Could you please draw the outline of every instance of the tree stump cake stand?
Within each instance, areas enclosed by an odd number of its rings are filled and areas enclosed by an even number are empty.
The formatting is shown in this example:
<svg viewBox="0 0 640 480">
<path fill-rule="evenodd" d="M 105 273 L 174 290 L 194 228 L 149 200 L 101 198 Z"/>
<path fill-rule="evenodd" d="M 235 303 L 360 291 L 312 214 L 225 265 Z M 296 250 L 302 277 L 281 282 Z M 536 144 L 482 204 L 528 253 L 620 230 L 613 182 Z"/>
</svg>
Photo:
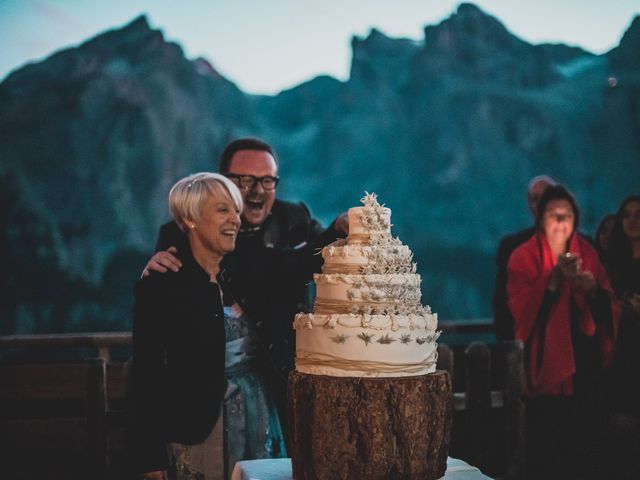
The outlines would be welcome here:
<svg viewBox="0 0 640 480">
<path fill-rule="evenodd" d="M 333 377 L 295 372 L 290 373 L 288 384 L 288 398 L 291 458 L 294 480 L 375 480 L 379 479 L 436 480 L 445 474 L 452 419 L 452 398 L 450 377 L 446 371 L 439 371 L 426 375 L 408 377 L 376 378 Z"/>
</svg>

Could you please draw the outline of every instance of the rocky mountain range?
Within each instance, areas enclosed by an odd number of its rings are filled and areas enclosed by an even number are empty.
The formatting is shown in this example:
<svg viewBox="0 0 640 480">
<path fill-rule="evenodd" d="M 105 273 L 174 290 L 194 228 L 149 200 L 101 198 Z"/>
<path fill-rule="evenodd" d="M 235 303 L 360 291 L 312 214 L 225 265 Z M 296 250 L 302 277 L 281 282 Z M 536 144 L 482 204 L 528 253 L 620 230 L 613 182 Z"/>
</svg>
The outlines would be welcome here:
<svg viewBox="0 0 640 480">
<path fill-rule="evenodd" d="M 489 317 L 496 245 L 501 236 L 530 224 L 524 195 L 527 179 L 539 173 L 548 173 L 573 189 L 583 213 L 582 230 L 591 234 L 602 215 L 615 210 L 624 196 L 640 189 L 640 17 L 635 17 L 616 48 L 600 56 L 579 48 L 548 44 L 532 45 L 514 35 L 498 20 L 471 4 L 461 4 L 455 13 L 437 25 L 425 26 L 423 41 L 390 38 L 377 30 L 352 41 L 353 56 L 350 78 L 344 82 L 323 75 L 272 97 L 248 95 L 222 76 L 204 59 L 188 59 L 178 44 L 170 42 L 143 17 L 13 72 L 0 85 L 0 183 L 1 211 L 0 256 L 3 265 L 0 333 L 119 330 L 131 328 L 132 285 L 153 249 L 158 226 L 168 219 L 166 193 L 177 179 L 191 172 L 216 169 L 218 155 L 229 140 L 245 134 L 263 137 L 277 147 L 282 181 L 278 193 L 281 198 L 305 202 L 326 225 L 340 211 L 357 204 L 364 191 L 376 192 L 393 213 L 394 233 L 413 249 L 423 281 L 423 300 L 445 319 Z"/>
</svg>

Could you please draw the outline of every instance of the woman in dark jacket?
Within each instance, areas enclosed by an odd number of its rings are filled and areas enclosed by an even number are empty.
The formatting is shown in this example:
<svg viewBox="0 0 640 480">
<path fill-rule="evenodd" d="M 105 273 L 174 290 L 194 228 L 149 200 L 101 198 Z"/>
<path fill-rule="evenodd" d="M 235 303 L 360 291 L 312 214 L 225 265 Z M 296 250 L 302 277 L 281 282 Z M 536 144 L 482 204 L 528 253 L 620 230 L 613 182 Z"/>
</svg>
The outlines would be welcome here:
<svg viewBox="0 0 640 480">
<path fill-rule="evenodd" d="M 595 247 L 601 262 L 607 269 L 609 266 L 610 239 L 612 231 L 616 218 L 616 214 L 607 214 L 600 222 L 596 230 L 594 238 Z"/>
<path fill-rule="evenodd" d="M 620 301 L 622 313 L 620 323 L 620 332 L 611 377 L 611 423 L 613 439 L 611 451 L 613 452 L 612 465 L 616 465 L 619 472 L 637 472 L 640 467 L 640 340 L 640 195 L 631 195 L 624 199 L 616 215 L 616 220 L 611 234 L 609 271 L 613 287 Z M 633 478 L 631 473 L 627 476 L 622 475 L 614 478 Z"/>
<path fill-rule="evenodd" d="M 205 445 L 219 417 L 226 387 L 225 376 L 225 321 L 221 289 L 219 285 L 220 262 L 225 254 L 233 251 L 239 226 L 242 201 L 239 190 L 227 179 L 219 174 L 199 173 L 176 182 L 169 195 L 169 206 L 174 219 L 187 234 L 190 248 L 181 252 L 182 270 L 162 275 L 153 274 L 139 281 L 135 288 L 135 313 L 133 333 L 133 349 L 131 437 L 132 460 L 136 469 L 148 479 L 165 479 L 169 469 L 175 470 L 179 478 L 188 478 L 191 470 L 190 459 L 179 453 L 194 446 Z"/>
<path fill-rule="evenodd" d="M 611 233 L 610 246 L 610 267 L 612 284 L 617 294 L 625 304 L 623 308 L 636 309 L 638 300 L 633 294 L 640 295 L 640 195 L 631 195 L 624 199 L 615 217 L 615 222 Z"/>
</svg>

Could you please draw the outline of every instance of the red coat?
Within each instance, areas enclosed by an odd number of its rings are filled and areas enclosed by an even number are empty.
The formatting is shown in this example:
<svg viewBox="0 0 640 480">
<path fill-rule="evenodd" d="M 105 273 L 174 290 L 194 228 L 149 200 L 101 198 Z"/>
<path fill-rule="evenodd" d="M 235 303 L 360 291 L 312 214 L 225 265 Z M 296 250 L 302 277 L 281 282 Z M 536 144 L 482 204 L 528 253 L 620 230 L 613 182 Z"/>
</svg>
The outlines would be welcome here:
<svg viewBox="0 0 640 480">
<path fill-rule="evenodd" d="M 574 234 L 569 241 L 569 251 L 582 257 L 582 269 L 592 272 L 598 285 L 608 294 L 611 304 L 611 317 L 613 324 L 608 328 L 601 323 L 595 322 L 588 304 L 585 292 L 566 281 L 561 283 L 557 298 L 551 307 L 544 336 L 538 335 L 541 326 L 536 322 L 542 303 L 551 271 L 557 262 L 544 235 L 539 232 L 515 250 L 509 259 L 507 291 L 509 307 L 514 318 L 515 338 L 529 344 L 528 355 L 528 380 L 527 394 L 532 397 L 543 395 L 573 395 L 573 376 L 576 370 L 572 338 L 570 311 L 572 299 L 577 308 L 578 331 L 587 336 L 597 336 L 603 365 L 608 367 L 612 358 L 619 317 L 619 308 L 603 267 L 594 248 L 578 235 Z M 539 359 L 539 353 L 543 346 L 543 355 Z"/>
</svg>

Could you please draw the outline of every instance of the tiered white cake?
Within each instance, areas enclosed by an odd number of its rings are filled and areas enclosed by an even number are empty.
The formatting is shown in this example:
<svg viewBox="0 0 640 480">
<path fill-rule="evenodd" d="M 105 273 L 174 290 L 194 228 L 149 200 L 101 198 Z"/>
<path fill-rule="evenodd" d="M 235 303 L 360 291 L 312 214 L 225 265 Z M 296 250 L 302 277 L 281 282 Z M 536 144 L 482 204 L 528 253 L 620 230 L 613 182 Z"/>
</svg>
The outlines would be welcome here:
<svg viewBox="0 0 640 480">
<path fill-rule="evenodd" d="M 393 377 L 423 375 L 435 371 L 437 355 L 437 314 L 431 312 L 430 307 L 421 305 L 420 278 L 413 263 L 411 250 L 391 235 L 390 210 L 379 204 L 375 194 L 366 194 L 362 201 L 364 206 L 349 209 L 349 238 L 332 243 L 322 250 L 324 265 L 321 274 L 313 275 L 317 290 L 313 313 L 296 315 L 294 322 L 296 333 L 296 371 L 304 373 L 348 377 Z"/>
</svg>

